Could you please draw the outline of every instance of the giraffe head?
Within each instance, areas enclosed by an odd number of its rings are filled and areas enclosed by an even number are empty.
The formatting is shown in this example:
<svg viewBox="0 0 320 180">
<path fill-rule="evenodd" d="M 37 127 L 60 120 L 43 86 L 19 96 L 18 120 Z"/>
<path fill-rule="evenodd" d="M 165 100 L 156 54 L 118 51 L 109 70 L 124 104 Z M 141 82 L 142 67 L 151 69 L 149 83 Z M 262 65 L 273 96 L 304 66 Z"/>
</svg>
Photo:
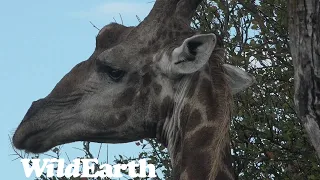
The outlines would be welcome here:
<svg viewBox="0 0 320 180">
<path fill-rule="evenodd" d="M 114 23 L 108 25 L 101 29 L 96 38 L 96 46 L 95 50 L 89 59 L 78 64 L 67 74 L 62 78 L 49 95 L 42 99 L 34 101 L 14 134 L 13 141 L 15 147 L 36 153 L 44 152 L 57 145 L 78 141 L 87 141 L 111 143 L 119 143 L 128 142 L 144 138 L 151 138 L 156 137 L 160 122 L 170 116 L 173 112 L 172 107 L 176 98 L 177 93 L 180 89 L 183 77 L 192 76 L 195 72 L 205 71 L 205 67 L 209 61 L 214 61 L 212 57 L 217 40 L 215 34 L 197 34 L 188 27 L 191 15 L 200 1 L 180 0 L 181 1 L 158 0 L 147 18 L 136 27 L 127 27 Z M 234 93 L 240 91 L 249 86 L 253 82 L 253 78 L 241 70 L 230 65 L 223 65 L 226 75 L 230 81 L 230 86 Z"/>
</svg>

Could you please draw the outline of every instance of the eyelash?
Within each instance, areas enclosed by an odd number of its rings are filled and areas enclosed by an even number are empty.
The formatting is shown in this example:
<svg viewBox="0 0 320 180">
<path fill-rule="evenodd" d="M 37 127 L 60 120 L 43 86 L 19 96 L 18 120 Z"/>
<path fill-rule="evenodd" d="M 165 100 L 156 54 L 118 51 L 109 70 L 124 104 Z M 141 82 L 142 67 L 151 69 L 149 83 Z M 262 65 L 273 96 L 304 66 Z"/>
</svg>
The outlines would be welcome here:
<svg viewBox="0 0 320 180">
<path fill-rule="evenodd" d="M 98 72 L 107 73 L 110 78 L 114 81 L 117 82 L 121 80 L 125 74 L 125 71 L 119 69 L 115 69 L 107 65 L 100 63 L 102 62 L 97 61 L 97 68 L 98 68 L 97 70 Z"/>
</svg>

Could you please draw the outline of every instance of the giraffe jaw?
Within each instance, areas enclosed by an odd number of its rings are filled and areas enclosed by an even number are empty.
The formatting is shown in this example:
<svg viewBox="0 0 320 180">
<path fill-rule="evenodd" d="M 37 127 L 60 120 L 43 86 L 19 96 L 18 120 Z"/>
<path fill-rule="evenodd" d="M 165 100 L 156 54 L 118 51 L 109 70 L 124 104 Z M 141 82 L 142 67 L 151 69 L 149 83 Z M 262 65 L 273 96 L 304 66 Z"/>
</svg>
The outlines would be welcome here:
<svg viewBox="0 0 320 180">
<path fill-rule="evenodd" d="M 41 153 L 45 152 L 58 145 L 59 145 L 72 142 L 77 141 L 76 139 L 72 139 L 73 136 L 68 136 L 62 137 L 67 134 L 64 132 L 70 131 L 70 129 L 62 127 L 52 128 L 46 128 L 40 129 L 33 127 L 33 124 L 29 123 L 22 123 L 16 131 L 13 137 L 13 144 L 17 149 L 24 150 L 27 152 L 36 153 Z M 32 129 L 31 131 L 27 131 L 28 129 Z"/>
<path fill-rule="evenodd" d="M 63 124 L 63 126 L 56 125 L 53 127 L 46 127 L 42 129 L 36 128 L 33 123 L 28 122 L 20 124 L 14 135 L 12 139 L 13 145 L 18 149 L 33 153 L 41 153 L 49 151 L 52 148 L 59 145 L 70 143 L 78 141 L 87 141 L 101 143 L 124 143 L 131 142 L 137 140 L 142 139 L 142 137 L 137 137 L 133 139 L 129 138 L 125 136 L 120 137 L 116 131 L 110 130 L 99 130 L 93 127 L 88 128 L 88 125 L 80 123 L 73 124 L 75 123 L 69 119 L 70 123 L 66 124 Z M 31 131 L 26 131 L 31 129 Z"/>
<path fill-rule="evenodd" d="M 47 143 L 43 143 L 42 134 L 43 133 L 39 132 L 36 134 L 30 135 L 25 137 L 21 139 L 15 138 L 17 136 L 14 136 L 13 141 L 14 146 L 18 149 L 23 150 L 27 151 L 25 152 L 38 153 L 42 153 L 47 151 L 51 148 L 53 148 Z"/>
</svg>

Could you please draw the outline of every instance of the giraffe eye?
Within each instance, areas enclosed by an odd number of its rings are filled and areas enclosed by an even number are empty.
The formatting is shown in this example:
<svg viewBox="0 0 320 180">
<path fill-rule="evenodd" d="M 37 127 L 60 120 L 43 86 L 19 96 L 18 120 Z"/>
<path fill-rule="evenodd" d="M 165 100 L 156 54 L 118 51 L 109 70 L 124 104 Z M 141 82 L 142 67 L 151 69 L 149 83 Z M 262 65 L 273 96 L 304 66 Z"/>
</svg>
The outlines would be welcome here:
<svg viewBox="0 0 320 180">
<path fill-rule="evenodd" d="M 111 79 L 115 81 L 119 81 L 124 75 L 125 74 L 124 71 L 116 69 L 109 68 L 111 69 L 107 71 L 108 74 Z"/>
<path fill-rule="evenodd" d="M 98 63 L 98 72 L 107 73 L 110 78 L 114 81 L 117 82 L 121 80 L 125 73 L 125 71 L 119 69 L 115 69 L 109 66 L 104 64 Z"/>
</svg>

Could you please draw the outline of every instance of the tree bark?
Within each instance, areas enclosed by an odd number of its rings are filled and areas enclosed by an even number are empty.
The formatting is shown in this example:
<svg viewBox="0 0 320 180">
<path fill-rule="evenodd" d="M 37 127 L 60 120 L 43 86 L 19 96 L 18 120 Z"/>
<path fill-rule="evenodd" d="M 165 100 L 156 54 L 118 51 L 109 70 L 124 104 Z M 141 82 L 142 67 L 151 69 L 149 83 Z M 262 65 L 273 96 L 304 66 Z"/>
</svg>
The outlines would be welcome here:
<svg viewBox="0 0 320 180">
<path fill-rule="evenodd" d="M 303 124 L 312 143 L 316 150 L 319 157 L 320 157 L 320 87 L 320 22 L 319 24 L 320 16 L 320 0 L 288 0 L 289 20 L 289 26 L 290 48 L 292 56 L 294 68 L 295 95 L 294 96 L 295 106 L 298 116 Z"/>
</svg>

